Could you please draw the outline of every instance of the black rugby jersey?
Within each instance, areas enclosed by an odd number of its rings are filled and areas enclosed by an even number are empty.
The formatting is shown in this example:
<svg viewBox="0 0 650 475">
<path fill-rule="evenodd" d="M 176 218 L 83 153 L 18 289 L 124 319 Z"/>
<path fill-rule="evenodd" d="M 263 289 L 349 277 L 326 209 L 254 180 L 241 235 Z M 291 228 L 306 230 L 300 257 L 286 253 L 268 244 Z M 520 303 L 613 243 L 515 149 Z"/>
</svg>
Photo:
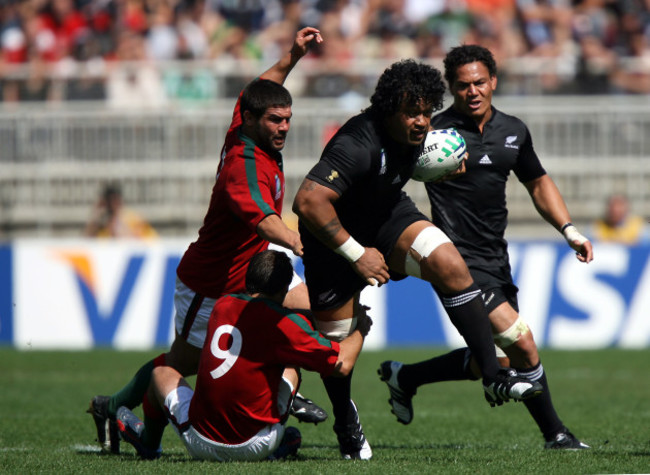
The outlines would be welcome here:
<svg viewBox="0 0 650 475">
<path fill-rule="evenodd" d="M 404 194 L 402 188 L 410 178 L 422 146 L 411 146 L 400 144 L 391 139 L 383 125 L 373 120 L 369 113 L 364 112 L 348 120 L 328 143 L 323 152 L 319 161 L 307 175 L 307 178 L 335 191 L 340 195 L 334 206 L 343 227 L 362 244 L 371 242 L 379 226 L 387 220 L 391 210 Z"/>
<path fill-rule="evenodd" d="M 466 173 L 456 179 L 438 183 L 427 183 L 426 187 L 430 202 L 433 222 L 445 232 L 454 243 L 470 267 L 508 267 L 507 244 L 503 235 L 507 224 L 506 183 L 511 170 L 523 184 L 546 174 L 534 150 L 530 133 L 527 127 L 520 119 L 503 113 L 492 106 L 492 115 L 481 134 L 474 120 L 450 108 L 437 115 L 432 121 L 434 129 L 454 128 L 464 137 L 469 155 L 466 165 Z"/>
</svg>

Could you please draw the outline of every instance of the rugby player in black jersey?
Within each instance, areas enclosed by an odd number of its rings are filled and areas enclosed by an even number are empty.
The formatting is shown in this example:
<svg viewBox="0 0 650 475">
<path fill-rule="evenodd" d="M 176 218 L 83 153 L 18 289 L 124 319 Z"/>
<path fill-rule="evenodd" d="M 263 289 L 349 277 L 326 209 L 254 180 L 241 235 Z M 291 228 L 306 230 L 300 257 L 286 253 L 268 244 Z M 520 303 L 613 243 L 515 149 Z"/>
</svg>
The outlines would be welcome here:
<svg viewBox="0 0 650 475">
<path fill-rule="evenodd" d="M 465 163 L 465 173 L 448 180 L 425 185 L 431 204 L 433 222 L 451 239 L 467 264 L 474 281 L 480 288 L 488 312 L 501 365 L 515 367 L 519 377 L 540 383 L 545 388 L 541 396 L 524 401 L 526 406 L 545 437 L 545 448 L 568 449 L 585 449 L 590 447 L 577 439 L 562 423 L 553 406 L 546 376 L 530 328 L 518 314 L 517 288 L 513 283 L 504 234 L 507 222 L 506 195 L 506 181 L 511 170 L 527 189 L 540 215 L 563 234 L 579 260 L 588 263 L 593 259 L 592 245 L 572 224 L 566 205 L 554 182 L 546 173 L 535 153 L 528 128 L 520 119 L 505 114 L 492 106 L 492 95 L 497 83 L 496 63 L 490 51 L 480 46 L 464 45 L 451 50 L 444 59 L 445 75 L 454 99 L 452 106 L 432 119 L 434 129 L 454 128 L 465 138 L 469 155 Z M 429 383 L 448 380 L 476 379 L 480 373 L 471 361 L 469 348 L 461 348 L 440 357 L 410 365 L 385 361 L 381 368 L 399 374 L 394 383 L 404 392 L 414 394 L 417 387 Z M 444 295 L 445 289 L 437 288 L 438 292 Z"/>
<path fill-rule="evenodd" d="M 453 323 L 465 339 L 480 368 L 486 397 L 491 404 L 499 404 L 508 399 L 525 399 L 540 393 L 541 385 L 518 378 L 510 369 L 500 369 L 494 350 L 494 343 L 485 307 L 480 297 L 480 290 L 472 280 L 466 265 L 451 241 L 420 212 L 402 189 L 411 176 L 434 111 L 441 109 L 445 89 L 440 72 L 431 67 L 408 59 L 394 64 L 383 73 L 370 100 L 371 106 L 347 122 L 327 144 L 319 161 L 306 176 L 295 198 L 293 208 L 300 218 L 300 231 L 304 249 L 303 261 L 316 327 L 322 334 L 333 340 L 340 340 L 355 330 L 355 316 L 366 310 L 359 302 L 360 291 L 367 285 L 380 285 L 410 275 L 429 281 L 440 290 L 441 299 Z M 335 418 L 334 428 L 343 458 L 370 459 L 372 451 L 363 433 L 356 408 L 351 399 L 351 376 L 347 378 L 328 378 L 324 380 Z M 398 388 L 392 398 L 397 401 L 402 397 Z"/>
</svg>

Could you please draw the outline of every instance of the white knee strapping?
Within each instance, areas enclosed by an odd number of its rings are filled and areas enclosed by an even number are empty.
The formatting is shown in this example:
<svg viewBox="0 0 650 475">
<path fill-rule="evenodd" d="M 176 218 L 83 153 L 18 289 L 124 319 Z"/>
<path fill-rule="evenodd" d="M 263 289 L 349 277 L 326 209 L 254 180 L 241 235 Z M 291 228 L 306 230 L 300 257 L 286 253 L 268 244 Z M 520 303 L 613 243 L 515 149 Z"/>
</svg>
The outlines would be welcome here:
<svg viewBox="0 0 650 475">
<path fill-rule="evenodd" d="M 351 318 L 334 321 L 325 321 L 314 319 L 314 323 L 317 330 L 324 336 L 330 340 L 340 342 L 353 332 L 356 328 L 357 324 L 357 317 L 353 317 Z"/>
<path fill-rule="evenodd" d="M 528 326 L 522 318 L 518 317 L 517 319 L 509 328 L 502 332 L 494 335 L 494 340 L 496 345 L 501 348 L 505 348 L 515 343 L 525 334 L 530 331 Z"/>
<path fill-rule="evenodd" d="M 421 231 L 415 239 L 406 255 L 405 264 L 405 270 L 407 274 L 421 279 L 421 271 L 420 264 L 421 260 L 426 258 L 440 245 L 451 242 L 444 232 L 435 226 L 428 226 Z"/>
</svg>

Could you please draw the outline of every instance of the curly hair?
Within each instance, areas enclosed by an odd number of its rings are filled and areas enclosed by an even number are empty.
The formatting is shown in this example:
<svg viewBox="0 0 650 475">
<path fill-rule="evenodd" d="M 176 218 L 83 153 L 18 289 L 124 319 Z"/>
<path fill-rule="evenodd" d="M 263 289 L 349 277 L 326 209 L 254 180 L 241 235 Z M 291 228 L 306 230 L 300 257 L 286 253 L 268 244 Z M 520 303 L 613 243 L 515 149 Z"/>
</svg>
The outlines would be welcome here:
<svg viewBox="0 0 650 475">
<path fill-rule="evenodd" d="M 410 106 L 416 104 L 420 101 L 432 105 L 435 111 L 442 109 L 445 88 L 440 71 L 428 65 L 408 59 L 394 63 L 384 71 L 379 80 L 370 101 L 371 105 L 367 110 L 376 117 L 386 117 L 395 114 L 403 104 Z"/>
<path fill-rule="evenodd" d="M 458 68 L 466 64 L 476 62 L 480 62 L 484 64 L 488 70 L 491 78 L 497 76 L 497 66 L 493 55 L 488 49 L 478 45 L 462 45 L 451 49 L 446 56 L 444 60 L 445 78 L 451 88 L 457 77 L 457 72 Z"/>
</svg>

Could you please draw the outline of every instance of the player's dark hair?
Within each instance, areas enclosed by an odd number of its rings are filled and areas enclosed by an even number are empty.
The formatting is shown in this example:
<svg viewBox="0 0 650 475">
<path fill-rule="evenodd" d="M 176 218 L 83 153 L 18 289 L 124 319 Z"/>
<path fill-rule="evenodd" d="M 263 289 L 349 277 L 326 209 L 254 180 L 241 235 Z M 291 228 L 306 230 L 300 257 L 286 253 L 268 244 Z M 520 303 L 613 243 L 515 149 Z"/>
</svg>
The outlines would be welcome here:
<svg viewBox="0 0 650 475">
<path fill-rule="evenodd" d="M 383 118 L 395 114 L 403 104 L 414 106 L 420 101 L 433 106 L 434 111 L 442 109 L 445 88 L 440 71 L 426 64 L 419 63 L 411 59 L 407 59 L 394 63 L 382 73 L 370 101 L 372 106 L 365 110 L 369 112 L 376 118 Z"/>
<path fill-rule="evenodd" d="M 260 293 L 272 295 L 284 290 L 288 289 L 293 277 L 293 270 L 291 259 L 283 252 L 272 250 L 266 250 L 252 257 L 246 275 L 246 289 L 249 294 Z"/>
<path fill-rule="evenodd" d="M 488 49 L 478 45 L 463 45 L 453 48 L 449 51 L 444 60 L 445 78 L 450 88 L 457 78 L 457 72 L 458 68 L 466 64 L 476 62 L 480 62 L 484 64 L 488 70 L 490 77 L 495 77 L 497 74 L 497 66 L 493 55 Z"/>
<path fill-rule="evenodd" d="M 101 192 L 101 197 L 107 201 L 114 197 L 121 197 L 122 195 L 121 187 L 119 183 L 108 183 L 104 185 L 104 186 Z"/>
<path fill-rule="evenodd" d="M 240 104 L 240 113 L 243 120 L 243 111 L 249 111 L 255 118 L 259 119 L 269 107 L 290 107 L 292 104 L 292 98 L 288 90 L 276 82 L 264 79 L 257 79 L 250 83 L 243 91 Z"/>
</svg>

